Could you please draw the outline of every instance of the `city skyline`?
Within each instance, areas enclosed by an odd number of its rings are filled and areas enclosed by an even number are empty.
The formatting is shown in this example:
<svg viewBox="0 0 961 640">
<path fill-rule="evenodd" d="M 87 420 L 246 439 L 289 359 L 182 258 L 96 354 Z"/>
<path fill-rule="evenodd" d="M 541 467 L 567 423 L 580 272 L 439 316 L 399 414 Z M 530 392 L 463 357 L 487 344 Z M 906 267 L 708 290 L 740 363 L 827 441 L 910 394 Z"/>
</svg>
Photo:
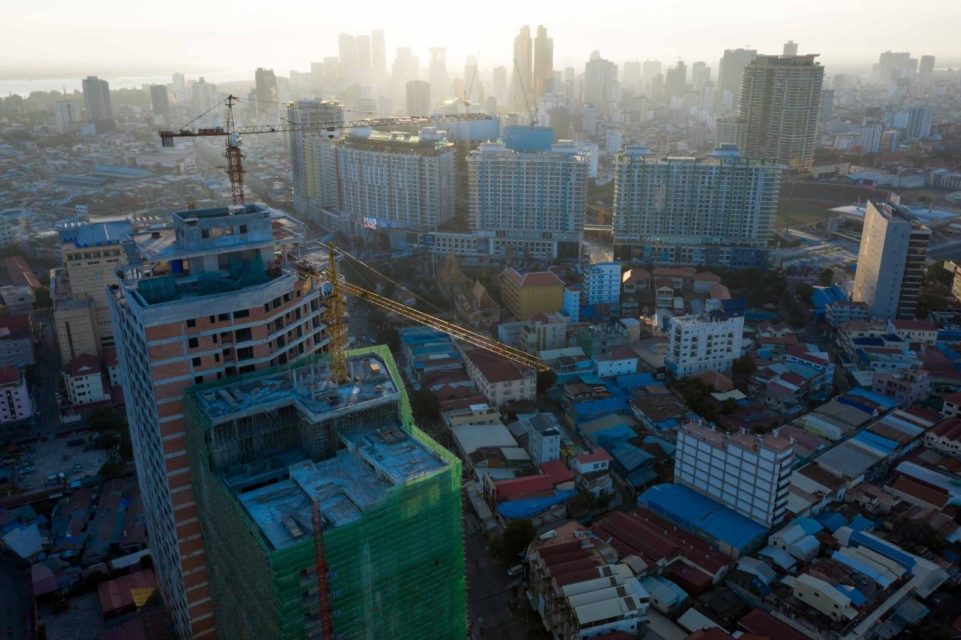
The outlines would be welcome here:
<svg viewBox="0 0 961 640">
<path fill-rule="evenodd" d="M 50 8 L 23 5 L 8 9 L 9 19 L 20 26 L 0 47 L 5 64 L 0 70 L 4 79 L 30 78 L 71 73 L 82 67 L 100 75 L 169 72 L 169 61 L 194 72 L 215 71 L 245 77 L 259 65 L 285 74 L 337 53 L 338 34 L 385 30 L 388 64 L 399 46 L 412 46 L 419 55 L 425 55 L 429 46 L 446 46 L 450 66 L 457 67 L 468 55 L 476 55 L 482 68 L 511 63 L 511 42 L 520 24 L 545 25 L 554 41 L 555 70 L 570 66 L 580 67 L 594 49 L 613 61 L 659 58 L 670 64 L 679 57 L 689 61 L 702 60 L 714 68 L 725 48 L 747 47 L 769 54 L 779 53 L 788 39 L 799 43 L 799 53 L 819 53 L 823 64 L 840 69 L 870 65 L 897 40 L 897 49 L 936 56 L 939 66 L 958 65 L 959 57 L 952 41 L 951 21 L 929 20 L 930 16 L 951 12 L 951 0 L 928 0 L 926 10 L 905 14 L 890 0 L 874 4 L 870 17 L 873 28 L 851 39 L 848 24 L 866 18 L 861 7 L 813 2 L 786 15 L 780 6 L 748 0 L 722 6 L 701 2 L 672 3 L 660 0 L 637 9 L 620 4 L 586 15 L 575 5 L 526 4 L 522 9 L 497 1 L 506 11 L 491 10 L 469 19 L 450 20 L 440 32 L 434 20 L 424 18 L 445 8 L 437 2 L 419 12 L 375 2 L 370 12 L 351 14 L 318 24 L 309 19 L 309 7 L 295 0 L 267 10 L 239 7 L 223 15 L 213 7 L 188 5 L 178 0 L 166 5 L 163 14 L 147 8 L 123 6 L 123 14 L 114 0 L 101 0 L 92 5 L 58 7 L 55 15 Z M 283 47 L 262 46 L 230 50 L 237 31 L 257 24 L 259 37 L 283 43 Z M 286 12 L 306 14 L 304 20 L 272 20 Z M 75 45 L 77 32 L 82 29 L 86 43 L 79 51 Z M 193 16 L 184 25 L 183 15 Z M 216 32 L 205 25 L 217 24 Z"/>
</svg>

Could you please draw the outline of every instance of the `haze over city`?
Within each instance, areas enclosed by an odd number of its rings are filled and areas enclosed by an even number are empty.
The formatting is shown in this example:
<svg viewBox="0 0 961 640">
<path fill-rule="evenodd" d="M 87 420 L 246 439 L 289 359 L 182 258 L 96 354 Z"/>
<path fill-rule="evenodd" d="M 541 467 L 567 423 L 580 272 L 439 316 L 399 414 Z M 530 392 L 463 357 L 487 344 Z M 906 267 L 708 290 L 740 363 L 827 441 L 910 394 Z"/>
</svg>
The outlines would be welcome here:
<svg viewBox="0 0 961 640">
<path fill-rule="evenodd" d="M 54 1 L 9 3 L 3 10 L 8 27 L 0 45 L 0 79 L 64 76 L 64 71 L 121 75 L 147 75 L 170 71 L 171 64 L 184 71 L 218 73 L 218 79 L 247 73 L 259 65 L 281 70 L 300 69 L 324 56 L 336 54 L 336 34 L 384 29 L 389 53 L 398 46 L 410 46 L 421 56 L 432 46 L 447 47 L 449 61 L 459 65 L 467 55 L 477 55 L 482 65 L 510 64 L 509 44 L 518 23 L 546 24 L 556 41 L 555 59 L 562 66 L 580 63 L 595 49 L 611 60 L 654 58 L 670 61 L 681 57 L 715 62 L 724 48 L 746 47 L 764 51 L 776 51 L 782 42 L 792 38 L 803 43 L 805 52 L 820 53 L 822 62 L 842 71 L 869 65 L 878 51 L 892 46 L 929 52 L 948 65 L 961 63 L 955 44 L 957 3 L 952 0 L 925 0 L 906 10 L 903 2 L 884 0 L 869 3 L 822 0 L 789 4 L 764 0 L 680 0 L 617 1 L 596 3 L 494 0 L 478 6 L 435 1 L 419 3 L 368 1 L 357 6 L 321 4 L 300 0 L 259 3 L 193 2 L 189 0 L 149 3 L 97 0 L 85 3 Z"/>
</svg>

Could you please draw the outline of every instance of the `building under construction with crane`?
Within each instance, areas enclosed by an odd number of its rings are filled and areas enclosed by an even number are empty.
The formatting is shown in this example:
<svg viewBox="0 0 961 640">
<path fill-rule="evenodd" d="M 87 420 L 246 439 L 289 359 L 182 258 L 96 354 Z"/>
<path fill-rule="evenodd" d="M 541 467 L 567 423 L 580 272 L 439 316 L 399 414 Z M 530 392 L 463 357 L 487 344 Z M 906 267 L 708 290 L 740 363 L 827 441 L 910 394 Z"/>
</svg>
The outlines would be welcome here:
<svg viewBox="0 0 961 640">
<path fill-rule="evenodd" d="M 326 359 L 307 359 L 291 365 L 192 388 L 186 398 L 188 451 L 208 557 L 211 591 L 219 635 L 231 638 L 463 638 L 466 634 L 465 586 L 460 497 L 460 461 L 416 428 L 396 365 L 386 347 L 374 347 L 346 353 L 346 381 L 338 382 Z"/>
</svg>

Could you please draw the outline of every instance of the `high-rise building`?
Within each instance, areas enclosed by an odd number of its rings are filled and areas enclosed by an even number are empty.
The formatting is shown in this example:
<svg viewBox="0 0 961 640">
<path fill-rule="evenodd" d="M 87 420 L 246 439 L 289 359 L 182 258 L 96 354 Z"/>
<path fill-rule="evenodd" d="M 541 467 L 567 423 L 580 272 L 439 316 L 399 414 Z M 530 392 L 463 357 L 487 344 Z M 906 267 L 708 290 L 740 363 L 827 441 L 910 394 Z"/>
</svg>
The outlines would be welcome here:
<svg viewBox="0 0 961 640">
<path fill-rule="evenodd" d="M 741 356 L 744 317 L 740 315 L 729 315 L 722 310 L 721 305 L 717 300 L 708 299 L 704 313 L 684 316 L 674 316 L 670 318 L 668 348 L 665 358 L 665 367 L 677 379 L 708 371 L 724 373 L 730 371 L 734 361 Z"/>
<path fill-rule="evenodd" d="M 677 264 L 714 264 L 732 267 L 760 266 L 764 264 L 778 199 L 782 169 L 776 165 L 742 158 L 736 149 L 723 147 L 703 158 L 656 158 L 648 147 L 628 146 L 616 157 L 613 223 L 615 259 L 648 263 Z"/>
<path fill-rule="evenodd" d="M 80 121 L 79 114 L 79 110 L 74 103 L 65 100 L 55 103 L 54 108 L 54 113 L 58 128 L 61 133 L 68 133 L 74 130 L 76 125 Z"/>
<path fill-rule="evenodd" d="M 603 114 L 609 114 L 617 99 L 617 66 L 612 62 L 601 57 L 599 51 L 593 51 L 586 65 L 583 80 L 583 103 L 594 105 Z"/>
<path fill-rule="evenodd" d="M 533 101 L 553 90 L 553 39 L 547 36 L 547 29 L 539 24 L 537 28 L 537 34 L 534 40 L 533 65 Z"/>
<path fill-rule="evenodd" d="M 513 46 L 513 60 L 511 94 L 511 109 L 516 112 L 527 113 L 535 103 L 534 89 L 532 80 L 533 66 L 533 52 L 532 39 L 529 26 L 523 26 L 515 38 Z"/>
<path fill-rule="evenodd" d="M 744 68 L 757 57 L 757 51 L 753 49 L 726 49 L 720 61 L 718 71 L 718 86 L 717 97 L 719 105 L 726 109 L 736 110 L 741 96 L 742 79 Z"/>
<path fill-rule="evenodd" d="M 420 129 L 419 135 L 373 132 L 369 129 L 355 129 L 335 144 L 336 173 L 338 189 L 338 209 L 346 218 L 352 232 L 359 234 L 364 229 L 374 230 L 392 228 L 424 231 L 432 230 L 453 216 L 456 203 L 454 157 L 454 145 L 447 138 L 445 133 L 433 127 Z"/>
<path fill-rule="evenodd" d="M 502 239 L 508 239 L 515 248 L 515 255 L 578 257 L 586 207 L 587 163 L 573 143 L 557 143 L 549 151 L 528 153 L 513 151 L 501 143 L 485 143 L 467 155 L 468 177 L 468 222 L 471 230 L 485 232 Z"/>
<path fill-rule="evenodd" d="M 507 85 L 508 71 L 506 66 L 498 65 L 493 68 L 492 73 L 492 85 L 494 96 L 500 104 L 507 102 Z"/>
<path fill-rule="evenodd" d="M 209 590 L 220 638 L 319 639 L 325 614 L 336 638 L 368 638 L 373 624 L 377 637 L 404 639 L 467 637 L 467 626 L 459 460 L 421 432 L 414 423 L 405 396 L 404 386 L 390 352 L 383 346 L 348 353 L 349 382 L 334 381 L 325 362 L 313 360 L 189 390 L 185 402 L 188 457 L 196 488 L 197 516 L 208 556 Z M 318 585 L 315 535 L 321 534 L 327 584 Z M 325 589 L 328 610 L 322 612 L 318 588 Z"/>
<path fill-rule="evenodd" d="M 276 111 L 275 106 L 278 101 L 277 80 L 274 70 L 262 68 L 257 68 L 255 72 L 255 94 L 258 108 L 263 111 L 273 112 Z"/>
<path fill-rule="evenodd" d="M 354 80 L 365 84 L 370 81 L 373 67 L 371 41 L 371 37 L 367 35 L 356 35 L 355 42 L 357 54 L 357 74 Z"/>
<path fill-rule="evenodd" d="M 881 140 L 883 132 L 883 123 L 876 121 L 870 121 L 861 126 L 859 143 L 864 153 L 878 153 L 881 148 Z"/>
<path fill-rule="evenodd" d="M 186 82 L 185 74 L 177 72 L 172 75 L 172 86 L 174 98 L 177 102 L 181 102 L 187 99 Z"/>
<path fill-rule="evenodd" d="M 642 71 L 643 89 L 649 96 L 651 91 L 653 82 L 661 73 L 661 62 L 656 60 L 645 60 L 642 64 Z"/>
<path fill-rule="evenodd" d="M 879 55 L 879 61 L 875 67 L 874 78 L 884 86 L 890 81 L 908 77 L 911 66 L 911 58 L 909 52 L 899 52 L 885 51 Z"/>
<path fill-rule="evenodd" d="M 340 33 L 338 36 L 338 55 L 341 69 L 345 76 L 350 76 L 355 73 L 358 68 L 358 53 L 356 37 L 350 34 Z"/>
<path fill-rule="evenodd" d="M 783 46 L 782 56 L 794 56 L 798 55 L 798 44 L 792 40 L 788 40 Z"/>
<path fill-rule="evenodd" d="M 341 134 L 338 129 L 332 132 L 322 131 L 311 132 L 295 131 L 288 133 L 288 143 L 291 155 L 291 165 L 293 182 L 294 210 L 310 218 L 315 218 L 321 209 L 334 207 L 336 203 L 336 181 L 325 165 L 324 150 L 330 146 L 332 137 L 339 138 Z M 344 122 L 344 110 L 342 105 L 336 101 L 302 100 L 288 105 L 287 118 L 289 122 L 300 124 L 334 122 Z"/>
<path fill-rule="evenodd" d="M 153 114 L 161 118 L 165 124 L 170 124 L 170 108 L 167 89 L 166 85 L 151 85 L 150 91 L 152 110 Z"/>
<path fill-rule="evenodd" d="M 449 97 L 450 89 L 450 84 L 446 64 L 446 48 L 440 47 L 434 47 L 429 49 L 429 60 L 428 79 L 431 91 L 431 104 L 437 104 Z"/>
<path fill-rule="evenodd" d="M 385 33 L 381 30 L 376 30 L 371 33 L 370 42 L 370 50 L 373 79 L 378 82 L 383 80 L 386 76 L 387 71 L 386 52 Z"/>
<path fill-rule="evenodd" d="M 665 88 L 670 96 L 682 96 L 687 90 L 687 69 L 686 65 L 683 61 L 678 60 L 677 65 L 666 72 L 665 81 Z"/>
<path fill-rule="evenodd" d="M 865 207 L 863 228 L 852 295 L 853 301 L 867 303 L 872 317 L 883 320 L 900 319 L 913 319 L 925 273 L 925 257 L 932 230 L 917 221 L 896 203 L 868 201 Z"/>
<path fill-rule="evenodd" d="M 686 486 L 724 505 L 746 517 L 768 528 L 776 527 L 783 522 L 787 507 L 791 475 L 796 461 L 792 441 L 773 432 L 760 436 L 746 433 L 729 434 L 696 424 L 686 424 L 678 430 L 674 474 L 675 483 Z"/>
<path fill-rule="evenodd" d="M 704 61 L 693 62 L 691 70 L 691 81 L 694 91 L 699 92 L 703 91 L 710 81 L 711 70 Z"/>
<path fill-rule="evenodd" d="M 216 632 L 205 545 L 199 518 L 204 516 L 194 494 L 187 443 L 184 391 L 187 387 L 286 363 L 327 348 L 327 329 L 323 316 L 325 290 L 318 277 L 293 270 L 284 258 L 291 244 L 303 239 L 292 219 L 279 216 L 259 205 L 184 211 L 172 215 L 172 226 L 134 235 L 132 239 L 141 259 L 140 268 L 129 278 L 110 286 L 109 299 L 131 437 L 158 587 L 170 611 L 181 639 L 213 636 Z M 250 439 L 240 449 L 258 450 Z"/>
<path fill-rule="evenodd" d="M 912 107 L 907 111 L 907 124 L 905 128 L 906 137 L 910 139 L 915 139 L 926 138 L 930 136 L 932 122 L 933 112 L 930 107 L 921 105 Z"/>
<path fill-rule="evenodd" d="M 641 90 L 643 86 L 643 80 L 642 63 L 639 61 L 628 61 L 623 64 L 622 71 L 622 84 L 625 88 L 636 92 Z"/>
<path fill-rule="evenodd" d="M 824 68 L 815 61 L 816 54 L 799 56 L 759 56 L 744 68 L 739 114 L 746 126 L 746 143 L 743 151 L 748 158 L 771 160 L 785 165 L 792 170 L 806 170 L 813 162 L 817 121 L 819 113 Z"/>
<path fill-rule="evenodd" d="M 89 76 L 82 81 L 83 92 L 86 114 L 86 122 L 93 124 L 98 133 L 111 132 L 116 130 L 110 95 L 109 83 L 94 76 Z"/>
<path fill-rule="evenodd" d="M 933 75 L 935 60 L 935 56 L 931 55 L 924 55 L 920 57 L 919 72 L 920 77 L 924 80 L 930 80 Z"/>
<path fill-rule="evenodd" d="M 412 116 L 425 116 L 429 115 L 431 106 L 431 91 L 430 84 L 424 81 L 418 80 L 410 80 L 406 86 L 406 105 L 407 115 Z"/>
<path fill-rule="evenodd" d="M 821 100 L 818 120 L 821 125 L 830 122 L 833 117 L 833 111 L 835 91 L 834 89 L 822 89 Z"/>
<path fill-rule="evenodd" d="M 210 127 L 223 125 L 223 115 L 221 111 L 215 108 L 221 101 L 219 92 L 214 84 L 206 82 L 202 75 L 198 80 L 191 85 L 191 99 L 193 108 L 196 113 L 205 114 L 198 121 L 198 126 Z"/>
</svg>

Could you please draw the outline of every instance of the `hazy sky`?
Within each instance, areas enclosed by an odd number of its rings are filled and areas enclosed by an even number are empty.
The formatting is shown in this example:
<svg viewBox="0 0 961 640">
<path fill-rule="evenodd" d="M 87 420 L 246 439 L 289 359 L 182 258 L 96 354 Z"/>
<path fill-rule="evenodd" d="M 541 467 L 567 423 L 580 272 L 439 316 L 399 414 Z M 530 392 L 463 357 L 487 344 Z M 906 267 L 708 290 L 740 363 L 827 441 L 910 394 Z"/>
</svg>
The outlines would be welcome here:
<svg viewBox="0 0 961 640">
<path fill-rule="evenodd" d="M 360 33 L 382 28 L 386 34 L 389 65 L 397 46 L 412 45 L 424 62 L 428 46 L 447 46 L 449 67 L 459 70 L 466 55 L 476 54 L 484 67 L 495 63 L 510 65 L 512 40 L 521 24 L 546 25 L 554 39 L 556 68 L 571 64 L 581 69 L 592 48 L 618 63 L 627 59 L 706 60 L 715 72 L 722 49 L 748 45 L 763 52 L 779 53 L 784 40 L 799 41 L 801 53 L 818 52 L 826 65 L 871 64 L 884 49 L 938 55 L 938 66 L 961 63 L 961 49 L 957 29 L 961 15 L 959 0 L 707 0 L 495 0 L 455 1 L 368 0 L 355 3 L 317 0 L 273 0 L 254 2 L 239 0 L 5 0 L 3 11 L 4 34 L 0 39 L 0 79 L 45 72 L 96 73 L 109 78 L 112 73 L 230 71 L 245 79 L 255 66 L 267 66 L 285 74 L 291 69 L 307 70 L 310 61 L 337 54 L 337 32 Z"/>
</svg>

